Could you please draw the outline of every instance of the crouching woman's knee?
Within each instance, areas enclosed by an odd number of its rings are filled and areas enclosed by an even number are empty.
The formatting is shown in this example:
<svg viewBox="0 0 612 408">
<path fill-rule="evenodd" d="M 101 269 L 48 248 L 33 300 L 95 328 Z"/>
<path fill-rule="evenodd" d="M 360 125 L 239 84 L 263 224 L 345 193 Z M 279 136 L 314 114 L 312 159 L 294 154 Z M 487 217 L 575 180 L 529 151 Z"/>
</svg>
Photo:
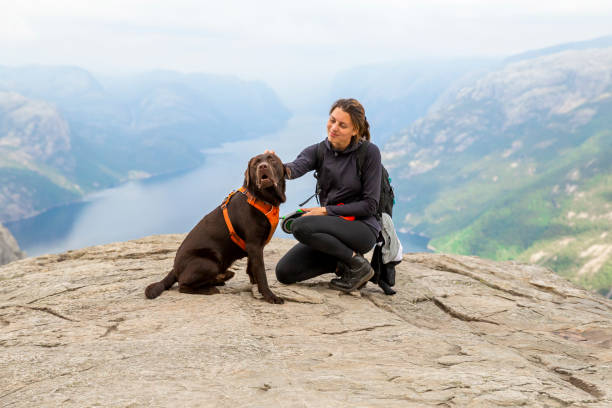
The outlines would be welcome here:
<svg viewBox="0 0 612 408">
<path fill-rule="evenodd" d="M 310 222 L 312 217 L 300 217 L 294 221 L 291 227 L 291 231 L 294 237 L 299 241 L 304 243 L 308 243 L 309 239 L 313 232 Z"/>
</svg>

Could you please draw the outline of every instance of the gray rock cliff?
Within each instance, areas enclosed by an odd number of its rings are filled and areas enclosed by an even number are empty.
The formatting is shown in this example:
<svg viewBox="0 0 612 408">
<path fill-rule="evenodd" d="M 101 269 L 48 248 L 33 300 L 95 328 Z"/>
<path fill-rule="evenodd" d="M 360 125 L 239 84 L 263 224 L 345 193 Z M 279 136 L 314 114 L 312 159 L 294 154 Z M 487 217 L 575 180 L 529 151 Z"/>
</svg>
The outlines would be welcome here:
<svg viewBox="0 0 612 408">
<path fill-rule="evenodd" d="M 327 288 L 328 277 L 286 287 L 274 279 L 274 264 L 295 242 L 276 238 L 265 249 L 266 266 L 272 290 L 286 300 L 285 305 L 272 305 L 255 298 L 245 272 L 246 259 L 231 267 L 238 273 L 217 296 L 182 295 L 175 287 L 154 300 L 145 299 L 144 286 L 166 275 L 183 235 L 164 235 L 22 260 L 0 267 L 0 405 L 13 407 L 52 406 L 72 407 L 93 406 L 140 407 L 248 407 L 271 406 L 294 407 L 486 407 L 509 406 L 552 407 L 612 407 L 612 302 L 583 290 L 544 268 L 511 262 L 493 262 L 474 257 L 415 253 L 406 255 L 399 266 L 395 296 L 386 296 L 372 283 L 356 295 L 345 295 Z"/>
<path fill-rule="evenodd" d="M 25 257 L 25 253 L 21 251 L 19 247 L 17 242 L 9 230 L 0 223 L 0 266 Z"/>
</svg>

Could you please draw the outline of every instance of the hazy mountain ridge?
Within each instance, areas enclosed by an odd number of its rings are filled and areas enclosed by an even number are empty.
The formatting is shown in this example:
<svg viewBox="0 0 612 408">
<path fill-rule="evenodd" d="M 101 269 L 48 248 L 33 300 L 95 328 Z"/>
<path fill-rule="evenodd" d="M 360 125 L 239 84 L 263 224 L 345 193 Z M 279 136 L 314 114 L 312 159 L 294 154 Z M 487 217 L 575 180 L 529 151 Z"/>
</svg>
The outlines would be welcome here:
<svg viewBox="0 0 612 408">
<path fill-rule="evenodd" d="M 589 40 L 560 44 L 541 49 L 531 50 L 526 52 L 511 56 L 505 59 L 506 64 L 522 60 L 529 59 L 571 50 L 580 50 L 612 47 L 612 36 L 604 36 L 599 38 Z"/>
<path fill-rule="evenodd" d="M 0 92 L 0 133 L 2 137 L 0 141 L 0 147 L 4 150 L 6 155 L 1 156 L 3 161 L 13 160 L 18 163 L 25 164 L 32 161 L 57 167 L 69 169 L 70 165 L 61 156 L 71 150 L 68 124 L 54 106 L 44 101 L 29 99 L 15 92 Z"/>
<path fill-rule="evenodd" d="M 438 59 L 405 61 L 393 63 L 369 65 L 342 71 L 336 75 L 331 85 L 329 100 L 334 100 L 340 97 L 352 97 L 358 99 L 365 107 L 373 139 L 381 145 L 397 132 L 419 118 L 424 116 L 436 101 L 442 98 L 451 86 L 473 72 L 490 66 L 497 61 L 490 59 Z"/>
<path fill-rule="evenodd" d="M 543 264 L 590 287 L 606 291 L 612 286 L 612 238 L 607 233 L 612 225 L 612 164 L 609 158 L 612 154 L 612 48 L 570 50 L 505 64 L 455 91 L 448 101 L 391 140 L 385 147 L 384 158 L 401 193 L 398 202 L 398 219 L 403 227 L 431 237 L 431 245 L 442 251 L 473 254 L 498 259 L 520 259 Z"/>
<path fill-rule="evenodd" d="M 173 72 L 154 72 L 118 78 L 104 78 L 100 81 L 83 69 L 72 67 L 0 67 L 0 197 L 0 221 L 19 219 L 75 199 L 88 192 L 110 187 L 132 178 L 137 178 L 195 167 L 205 160 L 200 150 L 228 141 L 244 139 L 281 128 L 290 114 L 272 90 L 261 82 L 240 80 L 236 78 L 201 74 L 181 74 Z"/>
<path fill-rule="evenodd" d="M 70 126 L 53 105 L 45 101 L 28 99 L 16 92 L 0 92 L 0 220 L 5 221 L 25 217 L 36 212 L 40 209 L 77 198 L 82 192 L 79 186 L 70 181 L 67 177 L 75 169 L 75 159 L 71 154 Z"/>
</svg>

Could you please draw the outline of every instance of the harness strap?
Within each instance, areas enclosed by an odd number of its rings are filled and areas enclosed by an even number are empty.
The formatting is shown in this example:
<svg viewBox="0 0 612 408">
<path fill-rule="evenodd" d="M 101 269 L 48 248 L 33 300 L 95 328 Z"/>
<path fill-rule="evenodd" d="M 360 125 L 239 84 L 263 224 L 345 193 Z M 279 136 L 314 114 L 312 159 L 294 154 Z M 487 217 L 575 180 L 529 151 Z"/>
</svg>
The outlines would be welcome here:
<svg viewBox="0 0 612 408">
<path fill-rule="evenodd" d="M 227 208 L 227 205 L 232 196 L 238 191 L 234 190 L 228 195 L 222 204 L 222 210 L 226 225 L 229 231 L 230 236 L 231 240 L 245 251 L 246 245 L 243 239 L 239 237 L 234 229 L 232 224 L 230 220 Z"/>
<path fill-rule="evenodd" d="M 270 224 L 270 232 L 264 245 L 270 241 L 279 221 L 279 207 L 258 199 L 251 194 L 245 187 L 241 187 L 240 189 L 232 191 L 225 199 L 221 205 L 224 218 L 227 227 L 230 235 L 230 239 L 242 249 L 246 251 L 246 243 L 235 231 L 229 217 L 227 206 L 232 196 L 239 192 L 245 195 L 249 204 L 257 209 L 265 215 Z"/>
</svg>

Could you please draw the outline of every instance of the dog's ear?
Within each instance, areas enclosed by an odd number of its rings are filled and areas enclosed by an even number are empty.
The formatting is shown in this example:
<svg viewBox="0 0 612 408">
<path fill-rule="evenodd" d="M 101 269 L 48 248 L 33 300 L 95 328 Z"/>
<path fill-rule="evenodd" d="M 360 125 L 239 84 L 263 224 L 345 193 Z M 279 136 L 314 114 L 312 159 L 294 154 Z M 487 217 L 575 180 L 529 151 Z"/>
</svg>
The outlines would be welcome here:
<svg viewBox="0 0 612 408">
<path fill-rule="evenodd" d="M 278 173 L 281 173 L 281 171 L 278 171 L 282 169 L 282 174 L 282 176 L 275 183 L 275 192 L 281 203 L 283 203 L 286 201 L 286 197 L 285 193 L 286 189 L 286 184 L 285 179 L 288 169 L 284 165 L 280 159 L 278 159 L 280 169 L 276 167 Z"/>
<path fill-rule="evenodd" d="M 281 203 L 284 203 L 286 200 L 285 190 L 286 188 L 285 180 L 283 177 L 282 179 L 278 181 L 275 185 L 275 189 L 277 197 L 278 197 Z"/>
<path fill-rule="evenodd" d="M 243 186 L 247 188 L 250 186 L 250 170 L 252 166 L 252 164 L 255 159 L 254 157 L 249 160 L 247 167 L 245 171 Z"/>
</svg>

